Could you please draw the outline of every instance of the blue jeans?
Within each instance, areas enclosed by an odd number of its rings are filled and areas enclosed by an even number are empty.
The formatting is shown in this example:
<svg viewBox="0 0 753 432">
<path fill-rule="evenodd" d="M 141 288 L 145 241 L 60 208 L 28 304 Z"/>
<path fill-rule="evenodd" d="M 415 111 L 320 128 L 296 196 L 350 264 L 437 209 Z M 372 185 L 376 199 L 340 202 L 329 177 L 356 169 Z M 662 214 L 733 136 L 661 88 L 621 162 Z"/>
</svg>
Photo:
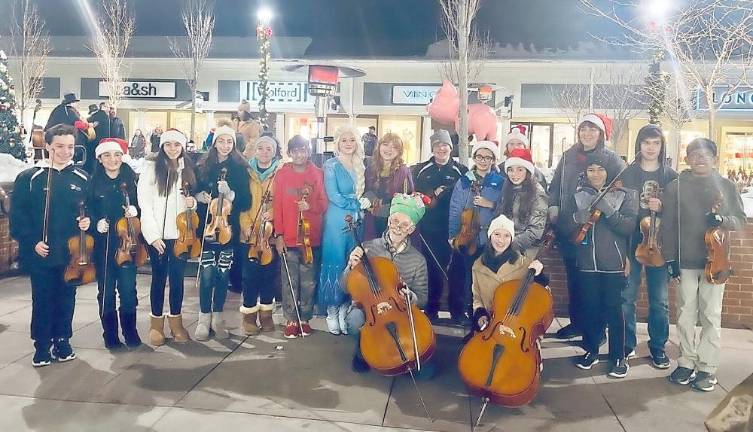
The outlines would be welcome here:
<svg viewBox="0 0 753 432">
<path fill-rule="evenodd" d="M 169 275 L 169 309 L 171 315 L 177 315 L 181 314 L 184 292 L 184 272 L 187 259 L 176 257 L 173 252 L 175 240 L 164 240 L 165 245 L 165 249 L 164 253 L 160 255 L 155 248 L 150 245 L 146 248 L 149 254 L 152 271 L 152 278 L 150 290 L 151 312 L 153 316 L 159 317 L 163 315 L 165 288 Z"/>
<path fill-rule="evenodd" d="M 669 277 L 666 265 L 661 267 L 646 267 L 646 277 L 649 307 L 648 320 L 648 327 L 649 339 L 648 346 L 652 355 L 664 352 L 669 333 L 668 281 Z M 625 338 L 626 352 L 632 351 L 637 344 L 636 335 L 636 301 L 641 282 L 641 269 L 644 267 L 631 256 L 631 270 L 626 288 L 623 292 L 623 311 L 625 318 Z"/>
<path fill-rule="evenodd" d="M 230 268 L 233 261 L 233 247 L 218 246 L 214 247 L 211 246 L 203 251 L 200 263 L 199 293 L 200 307 L 201 313 L 222 312 L 227 295 Z"/>
</svg>

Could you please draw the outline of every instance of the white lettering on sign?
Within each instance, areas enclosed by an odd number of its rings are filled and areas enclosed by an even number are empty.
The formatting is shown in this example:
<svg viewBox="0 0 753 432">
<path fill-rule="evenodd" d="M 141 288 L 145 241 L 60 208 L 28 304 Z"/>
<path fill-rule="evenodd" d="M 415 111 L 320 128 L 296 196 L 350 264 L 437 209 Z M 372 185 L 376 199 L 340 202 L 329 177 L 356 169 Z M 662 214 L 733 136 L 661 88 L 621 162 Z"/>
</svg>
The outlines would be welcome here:
<svg viewBox="0 0 753 432">
<path fill-rule="evenodd" d="M 169 98 L 174 99 L 176 96 L 176 86 L 175 82 L 152 81 L 124 81 L 122 94 L 124 98 Z M 105 81 L 99 81 L 99 97 L 108 97 L 107 84 Z"/>
<path fill-rule="evenodd" d="M 724 88 L 716 88 L 712 95 L 713 104 L 717 106 L 719 111 L 748 111 L 753 110 L 753 88 L 749 87 L 740 87 L 733 92 L 729 92 Z M 708 110 L 708 107 L 703 90 L 699 89 L 696 93 L 696 107 L 703 111 Z"/>
<path fill-rule="evenodd" d="M 307 89 L 309 83 L 305 82 L 285 82 L 269 81 L 267 89 L 267 102 L 268 107 L 292 107 L 313 106 L 309 101 L 309 97 Z M 258 81 L 241 81 L 241 98 L 247 100 L 252 103 L 258 103 L 261 98 L 261 83 Z"/>
<path fill-rule="evenodd" d="M 424 105 L 429 103 L 436 94 L 440 87 L 439 85 L 433 86 L 418 86 L 396 85 L 392 88 L 392 104 L 417 105 Z"/>
</svg>

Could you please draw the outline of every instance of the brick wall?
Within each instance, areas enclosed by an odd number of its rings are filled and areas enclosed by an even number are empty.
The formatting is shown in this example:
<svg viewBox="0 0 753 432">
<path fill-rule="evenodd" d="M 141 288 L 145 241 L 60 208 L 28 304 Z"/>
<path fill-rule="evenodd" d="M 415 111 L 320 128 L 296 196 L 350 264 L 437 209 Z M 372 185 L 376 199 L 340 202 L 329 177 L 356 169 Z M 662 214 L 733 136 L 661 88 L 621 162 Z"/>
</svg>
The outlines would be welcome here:
<svg viewBox="0 0 753 432">
<path fill-rule="evenodd" d="M 744 231 L 732 233 L 731 242 L 731 261 L 735 273 L 727 283 L 723 300 L 722 323 L 723 327 L 738 328 L 753 327 L 753 219 L 749 219 Z M 566 287 L 565 271 L 557 248 L 550 250 L 542 259 L 545 266 L 545 270 L 550 277 L 550 284 L 554 298 L 555 316 L 568 317 L 568 295 Z M 641 287 L 636 307 L 639 321 L 645 321 L 648 311 L 647 295 L 645 287 Z M 676 321 L 674 294 L 676 282 L 672 281 L 669 287 L 670 318 L 672 322 Z"/>
</svg>

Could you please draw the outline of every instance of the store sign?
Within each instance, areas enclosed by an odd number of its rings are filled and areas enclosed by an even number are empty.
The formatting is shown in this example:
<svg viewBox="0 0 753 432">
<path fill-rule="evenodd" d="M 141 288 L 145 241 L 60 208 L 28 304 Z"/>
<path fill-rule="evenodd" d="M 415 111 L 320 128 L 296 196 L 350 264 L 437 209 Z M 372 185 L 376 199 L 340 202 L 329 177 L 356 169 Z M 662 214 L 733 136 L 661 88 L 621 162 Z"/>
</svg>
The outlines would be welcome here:
<svg viewBox="0 0 753 432">
<path fill-rule="evenodd" d="M 392 103 L 402 105 L 426 105 L 432 100 L 441 86 L 424 86 L 395 85 L 392 89 Z"/>
<path fill-rule="evenodd" d="M 303 105 L 307 106 L 311 105 L 307 90 L 308 86 L 308 82 L 285 82 L 269 81 L 267 89 L 267 104 L 272 106 L 281 107 L 298 107 Z M 261 83 L 258 81 L 240 81 L 241 91 L 241 98 L 247 100 L 252 103 L 258 103 L 261 98 Z"/>
<path fill-rule="evenodd" d="M 175 82 L 154 81 L 124 81 L 123 88 L 122 94 L 125 99 L 141 98 L 167 98 L 172 99 L 176 98 L 176 86 Z M 100 97 L 108 97 L 107 85 L 107 81 L 99 81 L 98 93 Z"/>
<path fill-rule="evenodd" d="M 740 87 L 733 92 L 728 93 L 725 88 L 716 88 L 713 94 L 713 103 L 718 106 L 720 111 L 748 111 L 753 110 L 753 88 L 749 87 Z M 706 102 L 705 93 L 700 89 L 695 93 L 697 94 L 696 105 L 699 110 L 708 110 L 708 106 Z"/>
</svg>

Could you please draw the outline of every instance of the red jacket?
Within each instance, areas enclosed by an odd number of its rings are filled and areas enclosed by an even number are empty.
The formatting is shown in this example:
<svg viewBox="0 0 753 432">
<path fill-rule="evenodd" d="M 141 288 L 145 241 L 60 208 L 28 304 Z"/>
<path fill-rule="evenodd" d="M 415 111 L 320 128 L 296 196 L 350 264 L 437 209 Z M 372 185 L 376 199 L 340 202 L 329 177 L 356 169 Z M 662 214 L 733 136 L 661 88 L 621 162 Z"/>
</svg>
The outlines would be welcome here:
<svg viewBox="0 0 753 432">
<path fill-rule="evenodd" d="M 310 209 L 302 213 L 310 223 L 310 238 L 312 247 L 318 247 L 321 243 L 321 235 L 323 216 L 326 211 L 328 202 L 323 183 L 323 172 L 310 161 L 304 171 L 299 173 L 294 170 L 292 163 L 285 163 L 279 170 L 275 176 L 274 183 L 273 211 L 275 232 L 283 234 L 284 242 L 287 247 L 295 247 L 297 243 L 297 230 L 299 215 L 297 203 L 301 198 L 301 192 L 306 185 L 311 190 L 308 199 Z"/>
</svg>

